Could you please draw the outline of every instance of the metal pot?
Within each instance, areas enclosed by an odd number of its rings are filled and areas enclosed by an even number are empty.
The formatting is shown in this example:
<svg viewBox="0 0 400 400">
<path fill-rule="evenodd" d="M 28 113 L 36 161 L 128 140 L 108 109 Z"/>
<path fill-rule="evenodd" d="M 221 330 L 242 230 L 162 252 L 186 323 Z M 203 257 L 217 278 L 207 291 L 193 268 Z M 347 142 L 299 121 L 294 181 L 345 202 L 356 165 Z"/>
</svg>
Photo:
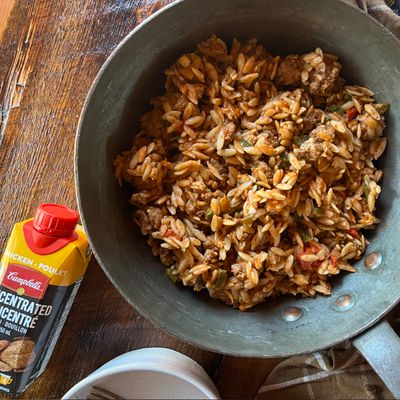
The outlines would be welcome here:
<svg viewBox="0 0 400 400">
<path fill-rule="evenodd" d="M 275 0 L 183 0 L 166 7 L 143 23 L 122 42 L 106 62 L 92 86 L 81 116 L 76 143 L 76 183 L 81 216 L 96 257 L 107 275 L 123 296 L 140 312 L 159 327 L 183 340 L 215 352 L 248 357 L 284 357 L 316 351 L 360 334 L 379 320 L 400 300 L 400 270 L 397 266 L 399 205 L 400 163 L 395 162 L 400 143 L 395 132 L 400 123 L 400 115 L 397 110 L 400 87 L 400 43 L 382 26 L 366 14 L 342 1 L 334 0 L 283 1 Z M 349 82 L 363 85 L 373 90 L 378 101 L 391 103 L 385 133 L 390 141 L 380 165 L 384 172 L 382 192 L 377 207 L 381 222 L 377 230 L 369 234 L 370 245 L 366 254 L 378 252 L 375 261 L 370 258 L 366 268 L 363 259 L 354 264 L 360 273 L 343 273 L 331 278 L 332 295 L 328 297 L 298 298 L 288 296 L 272 299 L 243 313 L 209 297 L 207 293 L 197 293 L 181 285 L 172 283 L 159 259 L 154 257 L 131 216 L 132 210 L 127 201 L 131 194 L 121 189 L 113 176 L 112 161 L 116 155 L 131 145 L 133 135 L 139 131 L 139 117 L 149 109 L 149 99 L 163 93 L 164 71 L 181 53 L 195 50 L 195 44 L 215 33 L 229 43 L 235 36 L 242 42 L 255 37 L 273 54 L 307 53 L 319 46 L 326 52 L 338 55 L 343 66 L 342 74 Z M 385 320 L 352 341 L 377 370 L 396 397 L 400 398 L 400 373 L 395 374 L 393 366 L 400 357 L 400 343 Z"/>
</svg>

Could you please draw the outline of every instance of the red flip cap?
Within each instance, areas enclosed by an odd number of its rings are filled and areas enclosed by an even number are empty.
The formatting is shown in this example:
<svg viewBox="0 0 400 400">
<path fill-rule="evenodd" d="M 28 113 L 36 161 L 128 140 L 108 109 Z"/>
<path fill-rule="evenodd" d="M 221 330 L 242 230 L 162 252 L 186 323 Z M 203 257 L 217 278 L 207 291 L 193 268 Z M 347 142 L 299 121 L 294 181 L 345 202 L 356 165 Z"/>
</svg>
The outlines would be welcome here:
<svg viewBox="0 0 400 400">
<path fill-rule="evenodd" d="M 66 237 L 71 235 L 75 230 L 79 217 L 78 213 L 67 207 L 59 205 L 46 203 L 48 204 L 41 204 L 37 209 L 34 217 L 33 224 L 34 228 L 39 232 L 49 235 L 59 237 Z"/>
<path fill-rule="evenodd" d="M 30 249 L 37 254 L 42 255 L 50 254 L 56 252 L 67 244 L 77 239 L 78 235 L 75 231 L 79 216 L 75 211 L 67 207 L 59 205 L 47 203 L 48 204 L 42 204 L 37 208 L 34 219 L 24 224 L 23 229 L 24 237 L 27 244 Z"/>
</svg>

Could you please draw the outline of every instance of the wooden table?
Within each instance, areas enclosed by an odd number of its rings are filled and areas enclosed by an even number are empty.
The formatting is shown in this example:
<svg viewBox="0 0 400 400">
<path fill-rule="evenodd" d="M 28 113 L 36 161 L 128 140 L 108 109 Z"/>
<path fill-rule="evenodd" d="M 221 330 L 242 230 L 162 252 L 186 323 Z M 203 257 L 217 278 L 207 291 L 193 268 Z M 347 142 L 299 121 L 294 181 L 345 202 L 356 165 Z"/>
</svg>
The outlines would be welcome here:
<svg viewBox="0 0 400 400">
<path fill-rule="evenodd" d="M 0 44 L 0 136 L 4 138 L 0 150 L 0 255 L 4 249 L 14 223 L 32 217 L 39 203 L 54 202 L 77 209 L 74 180 L 73 157 L 75 134 L 79 115 L 89 88 L 99 69 L 116 46 L 137 24 L 172 0 L 16 0 L 7 21 Z M 213 379 L 223 398 L 252 398 L 270 371 L 281 360 L 264 360 L 233 358 L 209 352 L 186 344 L 158 329 L 135 311 L 110 283 L 93 257 L 86 275 L 45 373 L 18 398 L 59 398 L 75 384 L 114 357 L 128 351 L 144 347 L 161 346 L 177 350 L 199 362 Z M 2 19 L 12 1 L 0 0 L 0 8 L 4 4 Z"/>
</svg>

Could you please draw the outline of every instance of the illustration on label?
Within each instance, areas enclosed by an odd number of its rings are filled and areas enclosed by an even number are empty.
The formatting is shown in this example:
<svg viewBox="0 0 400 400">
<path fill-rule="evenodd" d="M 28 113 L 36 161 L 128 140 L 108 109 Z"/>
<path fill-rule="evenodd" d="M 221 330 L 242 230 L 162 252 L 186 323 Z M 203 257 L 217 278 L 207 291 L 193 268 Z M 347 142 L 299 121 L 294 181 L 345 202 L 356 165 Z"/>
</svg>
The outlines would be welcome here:
<svg viewBox="0 0 400 400">
<path fill-rule="evenodd" d="M 0 371 L 5 372 L 13 370 L 16 372 L 23 372 L 29 370 L 30 366 L 34 360 L 36 356 L 34 351 L 35 343 L 31 341 L 29 337 L 19 337 L 14 339 L 11 343 L 5 340 L 0 340 Z"/>
<path fill-rule="evenodd" d="M 10 384 L 13 380 L 10 376 L 2 374 L 0 374 L 0 384 L 5 385 L 6 385 Z"/>
</svg>

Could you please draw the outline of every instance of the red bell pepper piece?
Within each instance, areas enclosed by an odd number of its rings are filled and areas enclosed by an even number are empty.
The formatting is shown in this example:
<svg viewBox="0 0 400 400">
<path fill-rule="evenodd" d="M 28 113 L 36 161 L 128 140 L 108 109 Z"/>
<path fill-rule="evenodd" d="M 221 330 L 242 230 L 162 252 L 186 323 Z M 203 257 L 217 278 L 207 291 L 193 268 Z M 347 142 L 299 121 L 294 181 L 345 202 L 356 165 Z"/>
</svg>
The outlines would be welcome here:
<svg viewBox="0 0 400 400">
<path fill-rule="evenodd" d="M 349 121 L 354 118 L 357 114 L 357 109 L 354 107 L 351 108 L 347 110 L 346 109 L 346 113 L 348 117 L 348 119 Z"/>
<path fill-rule="evenodd" d="M 298 253 L 296 256 L 298 262 L 302 268 L 302 269 L 307 270 L 312 270 L 314 269 L 310 263 L 310 262 L 305 261 L 301 259 L 301 256 L 309 254 L 308 252 L 300 252 L 302 253 Z"/>
<path fill-rule="evenodd" d="M 323 262 L 323 260 L 318 260 L 311 263 L 303 260 L 300 258 L 304 255 L 317 254 L 321 251 L 321 249 L 315 246 L 310 245 L 309 243 L 305 243 L 304 246 L 304 252 L 301 252 L 296 255 L 297 260 L 301 267 L 305 270 L 313 270 L 319 268 L 320 266 Z"/>
<path fill-rule="evenodd" d="M 354 229 L 348 229 L 350 230 L 346 230 L 346 234 L 347 233 L 354 237 L 354 238 L 358 238 L 360 237 L 358 231 Z"/>
<path fill-rule="evenodd" d="M 323 260 L 318 260 L 312 263 L 312 264 L 315 268 L 316 269 L 320 267 L 323 262 Z"/>
</svg>

